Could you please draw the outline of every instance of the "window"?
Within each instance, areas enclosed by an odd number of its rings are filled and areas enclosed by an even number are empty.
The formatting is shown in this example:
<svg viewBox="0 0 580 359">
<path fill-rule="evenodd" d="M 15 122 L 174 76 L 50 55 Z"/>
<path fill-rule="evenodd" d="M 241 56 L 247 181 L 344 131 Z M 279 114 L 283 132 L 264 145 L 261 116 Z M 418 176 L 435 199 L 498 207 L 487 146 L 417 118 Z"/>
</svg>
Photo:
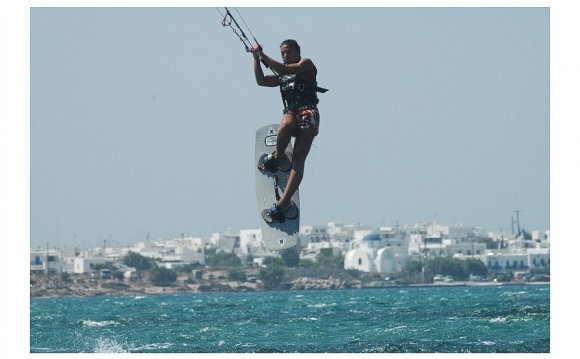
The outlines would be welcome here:
<svg viewBox="0 0 580 359">
<path fill-rule="evenodd" d="M 360 257 L 358 260 L 358 265 L 361 266 L 362 264 L 362 260 Z"/>
</svg>

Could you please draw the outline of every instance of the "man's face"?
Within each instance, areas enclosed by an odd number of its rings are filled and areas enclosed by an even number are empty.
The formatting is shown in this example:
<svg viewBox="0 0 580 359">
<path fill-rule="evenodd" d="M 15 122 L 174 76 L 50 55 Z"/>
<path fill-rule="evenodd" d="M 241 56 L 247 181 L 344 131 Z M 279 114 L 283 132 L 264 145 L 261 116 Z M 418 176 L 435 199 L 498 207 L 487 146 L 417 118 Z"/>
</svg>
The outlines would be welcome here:
<svg viewBox="0 0 580 359">
<path fill-rule="evenodd" d="M 294 48 L 287 45 L 284 45 L 280 47 L 280 49 L 282 58 L 285 64 L 289 64 L 296 63 L 300 61 L 300 55 L 298 51 Z"/>
</svg>

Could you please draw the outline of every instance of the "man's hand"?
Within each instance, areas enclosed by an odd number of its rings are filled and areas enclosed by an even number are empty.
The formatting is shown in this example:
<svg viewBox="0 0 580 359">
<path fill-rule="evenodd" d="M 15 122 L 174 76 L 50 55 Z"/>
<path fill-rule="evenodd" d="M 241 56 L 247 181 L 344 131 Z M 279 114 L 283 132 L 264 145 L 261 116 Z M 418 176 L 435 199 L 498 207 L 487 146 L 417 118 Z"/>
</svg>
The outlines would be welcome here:
<svg viewBox="0 0 580 359">
<path fill-rule="evenodd" d="M 263 50 L 262 46 L 259 44 L 257 44 L 257 46 L 250 49 L 250 52 L 254 54 L 254 56 L 258 55 L 258 56 L 262 54 Z"/>
</svg>

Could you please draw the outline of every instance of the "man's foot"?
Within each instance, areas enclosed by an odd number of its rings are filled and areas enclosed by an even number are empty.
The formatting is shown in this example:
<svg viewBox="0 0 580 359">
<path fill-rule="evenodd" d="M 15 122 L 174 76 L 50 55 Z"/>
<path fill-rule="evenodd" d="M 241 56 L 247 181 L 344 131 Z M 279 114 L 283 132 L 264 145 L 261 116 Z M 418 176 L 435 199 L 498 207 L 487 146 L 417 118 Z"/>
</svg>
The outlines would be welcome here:
<svg viewBox="0 0 580 359">
<path fill-rule="evenodd" d="M 290 205 L 285 209 L 283 211 L 285 218 L 289 220 L 293 220 L 297 218 L 299 213 L 299 210 L 294 201 L 291 201 Z"/>
<path fill-rule="evenodd" d="M 284 213 L 276 203 L 274 203 L 272 207 L 268 209 L 264 209 L 262 212 L 262 216 L 265 221 L 266 222 L 270 224 L 274 222 L 278 222 L 283 223 L 286 219 Z"/>
<path fill-rule="evenodd" d="M 278 168 L 278 164 L 274 156 L 274 153 L 270 154 L 263 154 L 260 158 L 257 165 L 259 170 L 264 172 L 267 171 L 272 172 L 276 172 L 277 168 Z"/>
<path fill-rule="evenodd" d="M 274 173 L 279 169 L 284 172 L 288 172 L 291 168 L 292 164 L 288 156 L 290 154 L 288 153 L 285 154 L 282 159 L 278 160 L 276 159 L 275 154 L 276 152 L 269 154 L 265 154 L 261 156 L 258 162 L 258 169 L 263 172 L 268 171 Z"/>
</svg>

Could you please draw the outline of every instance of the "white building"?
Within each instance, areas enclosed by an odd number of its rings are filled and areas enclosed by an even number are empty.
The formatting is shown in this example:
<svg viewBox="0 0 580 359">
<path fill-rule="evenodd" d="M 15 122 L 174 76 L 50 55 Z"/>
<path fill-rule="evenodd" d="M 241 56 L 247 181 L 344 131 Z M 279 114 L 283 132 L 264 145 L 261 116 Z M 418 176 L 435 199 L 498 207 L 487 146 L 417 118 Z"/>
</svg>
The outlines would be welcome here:
<svg viewBox="0 0 580 359">
<path fill-rule="evenodd" d="M 48 271 L 59 273 L 65 271 L 66 271 L 66 263 L 64 262 L 60 252 L 52 249 L 48 250 L 40 251 L 30 251 L 30 271 L 37 272 L 48 273 Z"/>
<path fill-rule="evenodd" d="M 162 262 L 187 264 L 192 263 L 196 263 L 205 264 L 205 254 L 204 250 L 205 246 L 209 241 L 202 238 L 194 237 L 182 237 L 178 239 L 154 241 L 140 242 L 131 247 L 130 251 L 134 252 L 146 257 L 160 260 Z"/>
<path fill-rule="evenodd" d="M 483 255 L 486 251 L 486 244 L 478 242 L 474 230 L 470 228 L 459 226 L 443 226 L 434 224 L 425 226 L 424 230 L 414 231 L 409 237 L 409 249 L 408 253 L 412 255 L 446 256 L 465 255 L 470 256 L 475 255 Z"/>
<path fill-rule="evenodd" d="M 262 233 L 261 229 L 246 229 L 240 231 L 240 236 L 239 255 L 245 256 L 250 255 L 259 255 L 265 252 L 263 241 Z"/>
<path fill-rule="evenodd" d="M 99 265 L 104 265 L 112 262 L 106 258 L 102 257 L 98 258 L 92 258 L 76 257 L 73 262 L 74 264 L 73 273 L 80 274 L 87 273 L 91 273 L 95 271 L 95 266 L 101 264 Z"/>
<path fill-rule="evenodd" d="M 317 225 L 302 225 L 299 230 L 300 246 L 303 248 L 307 247 L 311 243 L 315 243 L 328 242 L 330 238 L 327 226 Z"/>
<path fill-rule="evenodd" d="M 545 231 L 537 231 L 537 230 L 531 232 L 533 242 L 534 241 L 544 243 L 549 243 L 550 239 L 550 232 L 549 230 Z"/>
<path fill-rule="evenodd" d="M 329 249 L 332 251 L 332 255 L 337 255 L 342 254 L 343 250 L 342 247 L 342 243 L 331 240 L 319 242 L 311 242 L 306 245 L 306 247 L 303 247 L 300 253 L 300 258 L 302 259 L 316 261 L 317 257 L 320 253 L 322 249 Z"/>
<path fill-rule="evenodd" d="M 378 233 L 368 233 L 368 231 L 356 231 L 354 240 L 350 244 L 350 250 L 345 254 L 344 269 L 354 269 L 371 273 L 390 273 L 402 271 L 406 266 L 408 258 L 406 245 L 398 248 L 387 244 L 388 240 L 387 237 L 383 237 Z"/>
<path fill-rule="evenodd" d="M 475 256 L 475 258 L 480 259 L 490 270 L 495 271 L 516 270 L 536 268 L 545 268 L 550 266 L 550 255 L 549 250 L 543 249 L 529 249 L 525 251 L 496 253 L 490 252 L 485 255 Z M 455 256 L 462 258 L 470 258 L 470 256 Z"/>
<path fill-rule="evenodd" d="M 230 231 L 223 233 L 213 233 L 211 238 L 211 242 L 215 247 L 218 251 L 222 251 L 230 253 L 233 253 L 235 249 L 240 248 L 240 236 L 239 232 L 235 233 Z"/>
</svg>

